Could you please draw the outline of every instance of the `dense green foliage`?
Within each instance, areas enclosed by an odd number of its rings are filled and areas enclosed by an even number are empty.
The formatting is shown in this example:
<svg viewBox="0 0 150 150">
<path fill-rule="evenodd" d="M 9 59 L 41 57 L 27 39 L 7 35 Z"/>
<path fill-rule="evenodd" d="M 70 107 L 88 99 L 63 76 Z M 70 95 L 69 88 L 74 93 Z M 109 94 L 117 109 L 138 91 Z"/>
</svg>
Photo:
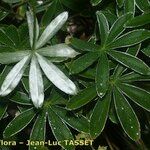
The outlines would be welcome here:
<svg viewBox="0 0 150 150">
<path fill-rule="evenodd" d="M 26 142 L 27 140 L 36 141 L 62 141 L 60 146 L 45 146 L 17 144 L 17 146 L 4 146 L 0 143 L 0 149 L 23 149 L 36 150 L 61 149 L 72 150 L 76 149 L 95 150 L 136 150 L 146 150 L 150 149 L 149 139 L 150 135 L 150 63 L 149 59 L 150 55 L 150 4 L 149 0 L 2 0 L 0 3 L 0 102 L 0 122 L 1 126 L 0 139 L 2 144 L 2 139 L 8 141 Z M 93 140 L 93 145 L 82 146 L 71 144 L 65 144 L 64 140 Z"/>
</svg>

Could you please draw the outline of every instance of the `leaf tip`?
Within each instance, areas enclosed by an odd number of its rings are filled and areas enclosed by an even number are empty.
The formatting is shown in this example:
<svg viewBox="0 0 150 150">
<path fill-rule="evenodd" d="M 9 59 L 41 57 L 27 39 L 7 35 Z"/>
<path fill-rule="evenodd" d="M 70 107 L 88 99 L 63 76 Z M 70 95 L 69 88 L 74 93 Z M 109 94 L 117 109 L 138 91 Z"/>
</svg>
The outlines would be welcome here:
<svg viewBox="0 0 150 150">
<path fill-rule="evenodd" d="M 97 92 L 98 96 L 101 98 L 103 98 L 105 95 L 105 93 L 99 92 Z"/>
<path fill-rule="evenodd" d="M 63 11 L 60 15 L 66 19 L 64 20 L 67 20 L 69 15 L 69 14 L 66 10 L 64 13 Z"/>
</svg>

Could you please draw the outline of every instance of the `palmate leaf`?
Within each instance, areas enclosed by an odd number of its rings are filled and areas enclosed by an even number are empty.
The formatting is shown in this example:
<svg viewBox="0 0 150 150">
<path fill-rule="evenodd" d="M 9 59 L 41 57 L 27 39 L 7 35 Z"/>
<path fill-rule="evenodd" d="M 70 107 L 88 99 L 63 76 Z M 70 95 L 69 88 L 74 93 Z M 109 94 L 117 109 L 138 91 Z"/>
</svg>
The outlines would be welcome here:
<svg viewBox="0 0 150 150">
<path fill-rule="evenodd" d="M 97 12 L 96 15 L 97 15 L 97 19 L 100 33 L 101 41 L 101 45 L 103 46 L 105 44 L 107 37 L 109 33 L 109 25 L 107 19 L 103 13 L 99 12 Z"/>
<path fill-rule="evenodd" d="M 48 116 L 49 124 L 55 137 L 57 141 L 61 141 L 61 146 L 65 148 L 67 150 L 74 150 L 74 146 L 73 145 L 65 144 L 64 140 L 72 140 L 74 139 L 72 134 L 69 129 L 60 117 L 50 108 L 48 110 Z"/>
<path fill-rule="evenodd" d="M 92 100 L 97 96 L 97 94 L 95 86 L 91 86 L 91 87 L 86 88 L 83 90 L 79 92 L 78 93 L 78 94 L 71 98 L 67 105 L 68 110 L 69 109 L 73 109 L 73 110 L 81 107 L 82 106 L 83 106 Z"/>
<path fill-rule="evenodd" d="M 149 30 L 141 29 L 137 29 L 139 30 L 134 30 L 123 35 L 118 38 L 113 42 L 108 45 L 108 47 L 114 49 L 116 48 L 127 47 L 138 44 L 139 43 L 149 38 L 150 38 L 150 32 Z"/>
<path fill-rule="evenodd" d="M 106 121 L 108 117 L 108 115 L 111 99 L 111 91 L 110 91 L 102 98 L 104 99 L 98 99 L 98 101 L 95 106 L 92 113 L 90 120 L 90 135 L 95 138 L 102 132 L 105 126 Z"/>
<path fill-rule="evenodd" d="M 0 56 L 1 60 L 0 58 L 1 63 L 6 64 L 13 63 L 19 61 L 10 72 L 6 77 L 6 78 L 3 83 L 0 90 L 0 94 L 1 96 L 5 96 L 9 94 L 18 84 L 22 77 L 27 66 L 29 62 L 30 56 L 31 58 L 30 68 L 29 75 L 29 86 L 31 98 L 33 102 L 33 103 L 37 108 L 42 106 L 44 99 L 44 87 L 43 82 L 42 75 L 40 71 L 40 67 L 41 67 L 44 72 L 50 81 L 57 87 L 64 92 L 71 95 L 75 95 L 77 93 L 77 89 L 75 84 L 61 71 L 53 64 L 48 60 L 43 57 L 43 56 L 47 56 L 52 61 L 58 57 L 62 57 L 64 60 L 64 57 L 68 58 L 72 58 L 76 56 L 78 53 L 76 52 L 71 48 L 65 44 L 60 44 L 49 48 L 47 47 L 42 49 L 38 49 L 38 50 L 35 48 L 40 48 L 42 46 L 60 29 L 67 19 L 68 18 L 68 14 L 69 13 L 65 12 L 56 17 L 49 25 L 44 31 L 40 38 L 39 37 L 38 43 L 36 43 L 39 33 L 39 28 L 38 24 L 37 19 L 35 19 L 36 23 L 34 26 L 34 19 L 33 12 L 29 11 L 27 13 L 27 19 L 29 31 L 30 43 L 30 48 L 32 48 L 33 52 L 26 50 L 28 51 L 19 51 L 12 53 L 1 53 Z M 4 45 L 11 44 L 16 46 L 16 41 L 20 42 L 24 40 L 21 33 L 25 36 L 27 31 L 22 28 L 18 35 L 18 31 L 14 27 L 10 27 L 9 30 L 4 31 L 0 30 L 2 35 L 4 35 L 5 36 L 0 39 L 0 43 Z M 11 31 L 16 34 L 17 40 L 15 38 L 15 42 L 14 39 L 15 35 L 10 35 Z M 20 49 L 20 47 L 23 43 L 16 47 Z M 40 44 L 40 46 L 36 47 L 36 44 Z M 6 35 L 9 34 L 11 38 L 10 38 Z M 40 56 L 37 52 L 41 53 L 41 55 Z"/>
<path fill-rule="evenodd" d="M 56 33 L 64 24 L 68 18 L 68 13 L 66 12 L 64 12 L 62 13 L 55 18 L 46 28 L 43 32 L 38 41 L 37 40 L 36 49 L 38 49 L 42 47 L 42 46 L 46 44 L 46 41 L 47 43 L 49 39 L 50 40 Z"/>
<path fill-rule="evenodd" d="M 77 94 L 77 89 L 75 84 L 61 71 L 52 63 L 43 57 L 41 55 L 37 54 L 38 61 L 44 73 L 51 82 L 58 88 L 64 92 L 68 94 L 73 95 Z"/>
<path fill-rule="evenodd" d="M 11 137 L 12 136 L 16 134 L 22 130 L 31 122 L 35 115 L 36 114 L 33 108 L 29 109 L 21 113 L 12 120 L 8 125 L 5 130 L 3 134 L 5 138 Z"/>
<path fill-rule="evenodd" d="M 146 75 L 150 75 L 150 69 L 143 61 L 138 58 L 127 53 L 116 51 L 112 50 L 114 51 L 110 51 L 108 52 L 111 57 L 112 57 L 120 63 L 129 68 L 141 74 Z"/>
<path fill-rule="evenodd" d="M 99 59 L 96 71 L 96 78 L 95 80 L 96 84 L 96 88 L 98 96 L 102 98 L 106 93 L 108 89 L 109 75 L 109 62 L 107 56 L 107 55 L 105 52 L 103 55 L 102 53 Z"/>
<path fill-rule="evenodd" d="M 27 56 L 25 57 L 21 60 L 21 61 L 16 64 L 8 74 L 5 79 L 1 87 L 0 91 L 0 95 L 3 96 L 7 95 L 14 90 L 15 87 L 17 86 L 21 79 L 23 75 L 24 71 L 25 70 L 28 63 L 29 57 L 31 56 Z"/>
<path fill-rule="evenodd" d="M 145 90 L 135 86 L 129 84 L 123 83 L 125 84 L 120 84 L 118 85 L 119 87 L 124 93 L 126 95 L 133 101 L 141 107 L 149 111 L 150 111 L 150 93 Z"/>
<path fill-rule="evenodd" d="M 43 105 L 44 97 L 44 88 L 42 75 L 39 64 L 38 63 L 36 56 L 33 56 L 31 61 L 29 75 L 29 83 L 30 93 L 32 101 L 33 102 L 35 107 L 38 108 L 42 106 Z"/>
<path fill-rule="evenodd" d="M 25 57 L 30 54 L 30 51 L 17 51 L 15 52 L 4 52 L 0 53 L 0 63 L 2 64 L 6 64 L 15 63 L 21 60 Z"/>
<path fill-rule="evenodd" d="M 31 132 L 30 137 L 30 141 L 37 141 L 41 142 L 42 140 L 44 143 L 45 139 L 46 127 L 46 121 L 47 113 L 44 111 L 40 112 L 39 111 L 38 117 L 37 117 Z M 40 149 L 42 147 L 40 146 L 34 146 L 30 145 L 29 148 L 29 150 L 31 150 Z"/>
<path fill-rule="evenodd" d="M 119 89 L 115 88 L 114 91 L 114 102 L 117 114 L 119 121 L 120 122 L 122 127 L 128 136 L 135 141 L 139 140 L 140 136 L 140 125 L 139 123 L 136 115 L 132 108 L 128 102 Z"/>
<path fill-rule="evenodd" d="M 79 54 L 80 53 L 78 53 L 73 49 L 67 45 L 65 44 L 57 44 L 57 45 L 45 47 L 37 50 L 36 52 L 43 56 L 52 57 L 62 57 L 73 58 Z"/>
</svg>

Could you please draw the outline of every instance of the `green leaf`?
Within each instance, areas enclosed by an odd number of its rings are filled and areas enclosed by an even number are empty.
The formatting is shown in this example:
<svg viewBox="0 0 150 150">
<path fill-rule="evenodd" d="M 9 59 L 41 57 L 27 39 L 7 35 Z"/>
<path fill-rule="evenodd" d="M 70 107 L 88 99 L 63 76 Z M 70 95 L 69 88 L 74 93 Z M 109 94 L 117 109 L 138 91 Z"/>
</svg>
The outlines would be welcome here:
<svg viewBox="0 0 150 150">
<path fill-rule="evenodd" d="M 138 87 L 136 87 L 132 85 L 127 84 L 123 83 L 125 84 L 120 84 L 118 85 L 121 90 L 133 101 L 141 107 L 149 111 L 150 111 L 150 93 L 146 91 L 145 90 Z"/>
<path fill-rule="evenodd" d="M 81 0 L 71 1 L 65 0 L 61 0 L 61 2 L 65 7 L 73 10 L 74 11 L 78 12 L 83 10 L 84 8 L 85 10 L 85 4 L 86 0 Z"/>
<path fill-rule="evenodd" d="M 20 25 L 18 29 L 20 40 L 21 41 L 27 40 L 25 39 L 27 38 L 29 42 L 29 37 L 28 33 L 29 33 L 28 25 L 27 24 L 23 24 L 21 25 Z"/>
<path fill-rule="evenodd" d="M 80 76 L 86 78 L 93 79 L 94 81 L 96 73 L 96 69 L 94 68 L 88 68 L 90 69 L 83 71 L 85 72 L 80 73 Z"/>
<path fill-rule="evenodd" d="M 76 86 L 64 73 L 52 63 L 43 57 L 41 55 L 37 54 L 38 61 L 44 73 L 51 82 L 58 88 L 64 92 L 71 95 L 76 95 L 77 93 L 77 88 Z"/>
<path fill-rule="evenodd" d="M 92 86 L 87 88 L 86 88 L 83 90 L 79 92 L 78 93 L 78 94 L 71 98 L 67 105 L 67 108 L 70 109 L 75 109 L 79 108 L 88 103 L 96 97 L 97 93 L 95 87 L 96 86 Z"/>
<path fill-rule="evenodd" d="M 150 69 L 143 61 L 138 58 L 127 53 L 116 51 L 110 51 L 107 53 L 117 61 L 127 67 L 141 74 L 146 75 L 150 75 Z"/>
<path fill-rule="evenodd" d="M 134 56 L 137 56 L 140 50 L 141 46 L 141 44 L 137 44 L 137 45 L 129 47 L 127 50 L 127 53 Z"/>
<path fill-rule="evenodd" d="M 102 10 L 104 11 L 100 11 L 103 13 L 107 19 L 110 25 L 112 26 L 113 23 L 117 20 L 117 16 L 108 10 Z"/>
<path fill-rule="evenodd" d="M 114 101 L 111 101 L 109 113 L 109 118 L 111 121 L 112 122 L 116 124 L 120 123 L 119 122 L 116 112 L 115 108 Z"/>
<path fill-rule="evenodd" d="M 125 30 L 124 26 L 127 21 L 131 19 L 132 15 L 132 13 L 128 13 L 118 18 L 114 23 L 111 28 L 107 39 L 107 43 L 109 43 L 113 41 Z"/>
<path fill-rule="evenodd" d="M 8 46 L 14 47 L 14 44 L 12 40 L 6 35 L 5 30 L 4 32 L 1 28 L 0 33 L 0 43 L 1 43 Z"/>
<path fill-rule="evenodd" d="M 117 115 L 122 127 L 126 133 L 131 139 L 135 141 L 139 140 L 140 136 L 140 125 L 139 123 L 136 115 L 132 108 L 126 99 L 121 92 L 122 91 L 119 91 L 116 87 L 114 90 L 114 101 L 117 114 Z"/>
<path fill-rule="evenodd" d="M 5 96 L 7 95 L 14 90 L 20 81 L 23 75 L 25 69 L 28 63 L 29 57 L 30 56 L 26 56 L 26 57 L 21 60 L 21 61 L 16 64 L 8 74 L 5 79 L 0 89 L 0 94 L 1 96 Z"/>
<path fill-rule="evenodd" d="M 119 64 L 118 64 L 114 71 L 113 76 L 113 77 L 117 78 L 116 79 L 122 75 L 122 73 L 126 71 L 128 69 L 123 66 Z M 141 47 L 141 44 L 139 44 L 128 48 L 127 51 L 127 53 L 133 55 L 133 56 L 137 56 L 138 53 Z"/>
<path fill-rule="evenodd" d="M 5 138 L 10 137 L 16 134 L 22 130 L 31 122 L 35 115 L 36 114 L 33 108 L 32 108 L 30 109 L 29 109 L 25 111 L 22 113 L 21 113 L 12 120 L 8 125 L 5 130 L 3 134 Z"/>
<path fill-rule="evenodd" d="M 150 23 L 150 13 L 145 13 L 139 16 L 137 16 L 128 21 L 125 26 L 127 28 L 132 28 L 142 26 Z"/>
<path fill-rule="evenodd" d="M 135 0 L 125 0 L 124 3 L 124 9 L 125 13 L 132 12 L 132 13 L 134 17 L 135 9 Z"/>
<path fill-rule="evenodd" d="M 47 26 L 49 24 L 53 17 L 57 15 L 63 11 L 63 9 L 60 3 L 60 1 L 56 0 L 55 0 L 51 2 L 47 9 L 42 18 L 42 22 L 41 20 L 42 24 L 42 26 Z"/>
<path fill-rule="evenodd" d="M 8 105 L 1 100 L 0 101 L 0 120 L 1 120 L 6 112 Z"/>
<path fill-rule="evenodd" d="M 50 108 L 48 110 L 48 118 L 50 126 L 55 137 L 57 141 L 61 141 L 61 146 L 65 148 L 67 150 L 73 150 L 74 148 L 74 146 L 72 145 L 66 144 L 65 145 L 64 140 L 72 140 L 74 139 L 72 134 L 69 129 L 59 116 Z"/>
<path fill-rule="evenodd" d="M 95 6 L 101 3 L 103 1 L 101 0 L 91 0 L 91 4 L 94 6 Z"/>
<path fill-rule="evenodd" d="M 30 141 L 34 141 L 45 142 L 45 138 L 46 126 L 46 112 L 44 111 L 40 112 L 39 112 L 38 116 L 35 122 L 30 135 Z M 33 150 L 38 149 L 38 150 L 43 146 L 38 145 L 40 146 L 36 145 L 34 146 L 30 145 L 29 148 L 29 150 Z"/>
<path fill-rule="evenodd" d="M 44 100 L 44 88 L 42 75 L 40 67 L 38 63 L 38 61 L 36 57 L 37 56 L 33 56 L 31 60 L 29 75 L 29 81 L 30 95 L 33 103 L 36 108 L 38 108 L 42 107 Z"/>
<path fill-rule="evenodd" d="M 123 6 L 125 0 L 116 0 L 117 4 L 120 8 Z"/>
<path fill-rule="evenodd" d="M 103 98 L 104 99 L 98 99 L 98 101 L 95 106 L 92 113 L 90 120 L 90 135 L 95 138 L 100 135 L 104 128 L 108 117 L 108 115 L 111 99 L 111 92 L 109 91 L 110 92 L 106 94 Z"/>
<path fill-rule="evenodd" d="M 3 64 L 7 64 L 14 63 L 18 62 L 31 53 L 29 52 L 31 51 L 18 51 L 16 52 L 4 52 L 0 53 L 0 63 Z"/>
<path fill-rule="evenodd" d="M 67 45 L 65 44 L 57 44 L 57 45 L 45 47 L 37 50 L 36 52 L 40 54 L 41 55 L 49 57 L 63 57 L 72 58 L 76 57 L 79 53 L 78 53 L 73 49 Z"/>
<path fill-rule="evenodd" d="M 70 126 L 76 130 L 82 132 L 89 133 L 89 123 L 88 119 L 81 115 L 79 116 L 75 115 L 73 112 L 69 111 L 64 108 L 57 106 L 52 106 L 52 108 L 59 117 L 63 120 Z"/>
<path fill-rule="evenodd" d="M 14 44 L 15 48 L 16 47 L 19 45 L 20 41 L 19 34 L 17 28 L 14 26 L 12 25 L 10 26 L 5 29 L 5 33 L 11 40 Z"/>
<path fill-rule="evenodd" d="M 37 40 L 36 49 L 42 48 L 41 47 L 47 43 L 56 33 L 64 24 L 67 20 L 68 18 L 68 13 L 66 12 L 64 12 L 60 14 L 46 27 L 46 28 L 43 32 L 38 41 Z"/>
<path fill-rule="evenodd" d="M 149 38 L 150 38 L 150 32 L 149 30 L 141 29 L 137 29 L 139 30 L 134 30 L 123 35 L 116 39 L 114 42 L 110 43 L 108 47 L 113 49 L 115 48 L 126 47 L 130 46 L 135 45 Z"/>
<path fill-rule="evenodd" d="M 28 95 L 22 92 L 16 91 L 18 92 L 16 92 L 11 96 L 10 100 L 18 104 L 25 105 L 32 105 L 31 102 L 31 101 L 28 96 Z"/>
<path fill-rule="evenodd" d="M 105 43 L 107 39 L 107 37 L 109 33 L 109 25 L 107 19 L 104 14 L 98 11 L 99 12 L 96 12 L 98 24 L 100 32 L 101 44 L 102 46 L 106 44 Z"/>
<path fill-rule="evenodd" d="M 12 52 L 16 51 L 17 50 L 13 47 L 6 45 L 0 45 L 0 53 L 5 52 L 9 52 L 7 51 Z"/>
<path fill-rule="evenodd" d="M 84 70 L 94 63 L 97 59 L 99 57 L 98 53 L 90 52 L 89 52 L 85 54 L 80 57 L 72 62 L 70 68 L 70 70 L 72 74 L 76 74 Z"/>
<path fill-rule="evenodd" d="M 98 49 L 101 47 L 97 45 L 89 42 L 85 41 L 75 38 L 71 38 L 70 43 L 71 41 L 71 46 L 72 46 L 77 49 L 83 51 L 93 51 L 93 52 L 98 50 Z"/>
<path fill-rule="evenodd" d="M 102 98 L 106 93 L 108 89 L 109 75 L 109 62 L 107 56 L 107 55 L 105 52 L 103 55 L 102 53 L 99 59 L 96 71 L 96 78 L 95 80 L 96 84 L 96 88 L 98 95 L 98 96 Z"/>
<path fill-rule="evenodd" d="M 146 48 L 142 49 L 142 52 L 149 57 L 150 57 L 150 46 L 149 46 Z"/>
<path fill-rule="evenodd" d="M 143 12 L 149 11 L 150 7 L 150 3 L 149 0 L 135 0 L 137 7 Z"/>
<path fill-rule="evenodd" d="M 65 95 L 61 95 L 63 94 L 58 92 L 60 91 L 56 91 L 58 90 L 53 88 L 51 91 L 51 96 L 50 101 L 51 105 L 66 105 L 67 101 L 68 103 L 68 99 L 65 99 L 67 98 L 63 96 Z"/>
<path fill-rule="evenodd" d="M 120 80 L 124 82 L 128 82 L 141 81 L 150 81 L 150 76 L 145 76 L 138 74 L 134 72 L 132 72 L 127 74 L 126 74 L 122 76 L 121 76 Z"/>
</svg>

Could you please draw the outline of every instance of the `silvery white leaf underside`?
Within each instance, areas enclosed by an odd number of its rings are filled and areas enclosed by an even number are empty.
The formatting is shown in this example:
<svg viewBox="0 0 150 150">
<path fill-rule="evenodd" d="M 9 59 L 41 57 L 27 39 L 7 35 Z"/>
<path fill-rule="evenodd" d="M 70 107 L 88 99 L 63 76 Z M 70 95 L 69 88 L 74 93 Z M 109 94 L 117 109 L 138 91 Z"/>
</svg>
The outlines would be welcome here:
<svg viewBox="0 0 150 150">
<path fill-rule="evenodd" d="M 4 80 L 1 86 L 0 90 L 0 94 L 1 96 L 5 96 L 9 94 L 16 88 L 19 83 L 30 60 L 31 60 L 29 74 L 29 86 L 31 99 L 34 105 L 38 108 L 42 106 L 44 99 L 44 88 L 42 74 L 41 69 L 42 69 L 47 78 L 59 89 L 67 94 L 74 95 L 77 93 L 77 88 L 75 84 L 58 68 L 50 61 L 42 56 L 50 57 L 51 59 L 52 60 L 56 58 L 73 58 L 80 53 L 78 53 L 66 44 L 60 44 L 43 48 L 41 48 L 44 44 L 54 36 L 59 29 L 63 26 L 66 21 L 68 17 L 68 13 L 64 12 L 57 16 L 46 28 L 43 32 L 39 39 L 38 40 L 39 32 L 39 26 L 36 18 L 36 29 L 34 29 L 33 13 L 29 10 L 27 13 L 27 19 L 29 30 L 30 44 L 32 49 L 32 47 L 34 43 L 36 48 L 34 51 L 30 50 L 14 52 L 0 53 L 0 63 L 4 64 L 8 64 L 18 62 L 10 71 Z M 36 36 L 34 39 L 34 32 L 36 32 L 35 36 Z"/>
</svg>

